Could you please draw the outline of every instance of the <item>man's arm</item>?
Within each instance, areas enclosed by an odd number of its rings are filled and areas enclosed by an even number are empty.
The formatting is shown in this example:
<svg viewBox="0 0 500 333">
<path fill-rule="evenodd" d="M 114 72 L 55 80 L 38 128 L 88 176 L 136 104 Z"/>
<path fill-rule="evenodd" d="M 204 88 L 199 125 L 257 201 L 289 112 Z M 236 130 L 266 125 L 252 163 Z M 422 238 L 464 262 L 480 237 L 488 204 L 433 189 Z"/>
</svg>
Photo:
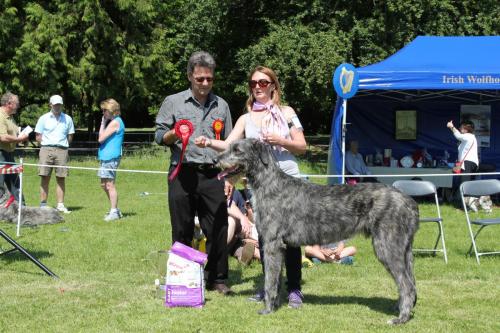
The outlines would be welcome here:
<svg viewBox="0 0 500 333">
<path fill-rule="evenodd" d="M 41 116 L 38 120 L 34 130 L 36 134 L 36 141 L 39 143 L 41 143 L 42 139 L 42 134 L 44 130 L 43 123 L 43 119 L 42 121 L 43 116 Z"/>
<path fill-rule="evenodd" d="M 175 122 L 173 114 L 174 112 L 173 104 L 169 97 L 167 97 L 162 104 L 156 119 L 156 125 L 155 140 L 157 144 L 164 145 L 171 145 L 177 141 L 178 139 L 173 128 L 172 128 Z"/>
<path fill-rule="evenodd" d="M 11 135 L 7 134 L 0 134 L 0 142 L 9 143 L 17 143 L 27 141 L 29 136 L 25 134 L 18 136 Z"/>
<path fill-rule="evenodd" d="M 73 138 L 75 131 L 74 124 L 72 118 L 68 116 L 68 117 L 70 120 L 70 125 L 68 130 L 67 141 L 68 139 L 68 144 L 71 144 L 73 140 Z"/>
<path fill-rule="evenodd" d="M 163 136 L 162 139 L 162 143 L 166 145 L 171 145 L 177 141 L 178 139 L 177 134 L 176 136 L 175 131 L 173 128 L 172 130 L 166 131 Z"/>
</svg>

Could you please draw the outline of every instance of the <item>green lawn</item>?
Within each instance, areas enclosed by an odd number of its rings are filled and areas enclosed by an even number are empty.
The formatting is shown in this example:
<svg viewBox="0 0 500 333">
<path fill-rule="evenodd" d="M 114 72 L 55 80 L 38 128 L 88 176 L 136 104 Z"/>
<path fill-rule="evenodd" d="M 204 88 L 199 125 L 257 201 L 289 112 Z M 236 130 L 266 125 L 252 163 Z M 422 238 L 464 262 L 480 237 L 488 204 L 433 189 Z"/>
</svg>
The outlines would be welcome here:
<svg viewBox="0 0 500 333">
<path fill-rule="evenodd" d="M 60 280 L 52 279 L 18 253 L 0 256 L 0 332 L 218 332 L 400 332 L 500 332 L 498 304 L 500 297 L 500 256 L 485 257 L 478 266 L 474 258 L 466 256 L 469 240 L 463 213 L 450 206 L 443 205 L 444 220 L 449 262 L 447 266 L 441 257 L 416 256 L 415 263 L 418 297 L 413 319 L 402 327 L 390 327 L 385 323 L 395 315 L 392 309 L 397 297 L 395 284 L 374 257 L 369 238 L 357 237 L 349 242 L 359 249 L 353 266 L 324 264 L 302 269 L 305 306 L 298 311 L 283 306 L 274 314 L 259 317 L 256 312 L 263 306 L 246 301 L 261 281 L 261 266 L 255 263 L 243 268 L 234 258 L 230 259 L 230 284 L 237 293 L 235 297 L 224 297 L 214 292 L 206 292 L 206 306 L 201 309 L 179 308 L 164 308 L 161 300 L 154 297 L 155 266 L 148 255 L 154 251 L 170 246 L 170 226 L 166 201 L 166 175 L 119 173 L 117 184 L 120 195 L 120 206 L 126 218 L 114 223 L 106 223 L 101 220 L 109 207 L 94 170 L 72 170 L 68 179 L 66 204 L 73 212 L 65 217 L 65 223 L 35 228 L 21 228 L 21 237 L 15 239 L 58 275 Z M 124 157 L 121 169 L 167 170 L 167 154 L 160 149 Z M 28 204 L 37 205 L 39 180 L 34 167 L 26 167 L 24 188 Z M 416 246 L 433 241 L 435 227 L 424 224 L 417 235 Z M 498 245 L 498 230 L 492 229 L 483 231 L 482 240 L 490 248 Z M 324 173 L 324 165 L 301 162 L 303 173 Z M 87 167 L 98 166 L 94 158 L 79 157 L 72 160 L 71 165 Z M 15 237 L 15 225 L 0 222 L 0 228 Z M 54 184 L 51 184 L 49 204 L 54 204 Z M 0 248 L 6 250 L 10 246 L 0 238 Z M 430 210 L 430 206 L 422 204 L 424 215 Z M 149 196 L 140 196 L 140 192 L 150 192 Z M 282 300 L 286 303 L 286 295 L 282 291 Z M 37 162 L 28 158 L 27 163 Z M 500 213 L 497 206 L 494 213 Z"/>
</svg>

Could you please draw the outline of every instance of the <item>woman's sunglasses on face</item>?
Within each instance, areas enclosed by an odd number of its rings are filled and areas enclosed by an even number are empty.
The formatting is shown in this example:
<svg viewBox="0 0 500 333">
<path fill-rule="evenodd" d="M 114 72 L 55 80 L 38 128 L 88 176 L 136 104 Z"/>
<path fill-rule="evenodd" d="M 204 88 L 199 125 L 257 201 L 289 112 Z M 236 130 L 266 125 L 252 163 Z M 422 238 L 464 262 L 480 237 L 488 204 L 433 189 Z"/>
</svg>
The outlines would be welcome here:
<svg viewBox="0 0 500 333">
<path fill-rule="evenodd" d="M 274 83 L 269 81 L 262 79 L 257 81 L 255 80 L 250 80 L 249 82 L 249 86 L 253 89 L 254 87 L 255 89 L 257 85 L 261 88 L 266 88 L 268 85 Z"/>
<path fill-rule="evenodd" d="M 193 77 L 196 82 L 198 83 L 202 83 L 206 80 L 209 83 L 213 82 L 213 77 Z"/>
</svg>

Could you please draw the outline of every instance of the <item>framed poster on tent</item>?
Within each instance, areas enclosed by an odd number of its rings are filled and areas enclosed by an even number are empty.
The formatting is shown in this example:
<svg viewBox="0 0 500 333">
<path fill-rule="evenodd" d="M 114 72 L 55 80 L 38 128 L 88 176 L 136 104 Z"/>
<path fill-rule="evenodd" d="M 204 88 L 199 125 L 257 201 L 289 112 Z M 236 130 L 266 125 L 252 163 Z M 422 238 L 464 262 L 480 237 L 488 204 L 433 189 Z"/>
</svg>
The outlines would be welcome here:
<svg viewBox="0 0 500 333">
<path fill-rule="evenodd" d="M 491 105 L 461 105 L 460 116 L 460 122 L 467 120 L 472 121 L 475 129 L 474 133 L 478 142 L 478 147 L 490 147 L 491 109 Z"/>
<path fill-rule="evenodd" d="M 417 119 L 417 114 L 416 110 L 395 110 L 395 140 L 416 140 L 417 134 L 417 124 L 416 117 Z"/>
</svg>

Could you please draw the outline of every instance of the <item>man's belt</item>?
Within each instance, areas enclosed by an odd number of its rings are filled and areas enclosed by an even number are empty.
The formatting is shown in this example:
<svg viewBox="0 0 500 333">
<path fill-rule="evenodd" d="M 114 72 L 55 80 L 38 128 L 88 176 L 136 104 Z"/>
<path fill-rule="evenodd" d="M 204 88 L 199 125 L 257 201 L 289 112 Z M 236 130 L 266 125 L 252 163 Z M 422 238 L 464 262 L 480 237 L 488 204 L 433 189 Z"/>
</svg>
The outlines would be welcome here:
<svg viewBox="0 0 500 333">
<path fill-rule="evenodd" d="M 192 169 L 200 171 L 212 171 L 218 168 L 213 164 L 192 163 L 183 163 L 183 167 Z"/>
<path fill-rule="evenodd" d="M 61 145 L 42 145 L 42 147 L 54 148 L 67 149 L 69 148 Z"/>
</svg>

